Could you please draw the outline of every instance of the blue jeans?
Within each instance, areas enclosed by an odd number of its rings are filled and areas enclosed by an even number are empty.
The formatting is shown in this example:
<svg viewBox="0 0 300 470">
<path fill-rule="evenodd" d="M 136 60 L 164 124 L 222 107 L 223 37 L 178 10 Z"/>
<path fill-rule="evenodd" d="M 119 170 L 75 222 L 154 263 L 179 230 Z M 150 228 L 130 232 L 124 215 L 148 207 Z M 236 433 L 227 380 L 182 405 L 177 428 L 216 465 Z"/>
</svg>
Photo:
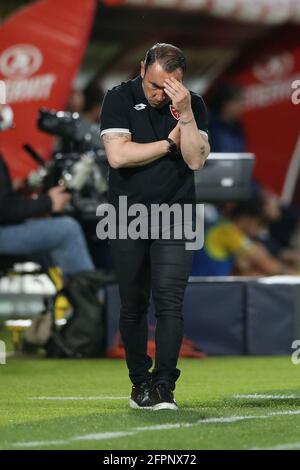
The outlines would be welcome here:
<svg viewBox="0 0 300 470">
<path fill-rule="evenodd" d="M 94 266 L 88 250 L 84 236 L 81 227 L 77 221 L 70 217 L 65 216 L 59 217 L 40 219 L 30 219 L 20 224 L 4 226 L 0 226 L 0 254 L 32 256 L 43 265 L 52 266 L 57 266 L 62 269 L 64 276 L 73 275 L 81 271 L 93 270 Z"/>
</svg>

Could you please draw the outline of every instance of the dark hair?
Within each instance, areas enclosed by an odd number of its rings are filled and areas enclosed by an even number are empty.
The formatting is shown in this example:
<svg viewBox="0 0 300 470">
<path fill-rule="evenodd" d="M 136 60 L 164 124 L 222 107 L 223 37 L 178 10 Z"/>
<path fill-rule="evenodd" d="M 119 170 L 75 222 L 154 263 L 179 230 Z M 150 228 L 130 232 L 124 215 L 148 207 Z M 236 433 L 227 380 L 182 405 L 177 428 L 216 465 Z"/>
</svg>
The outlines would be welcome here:
<svg viewBox="0 0 300 470">
<path fill-rule="evenodd" d="M 243 88 L 237 84 L 233 83 L 226 82 L 224 83 L 219 83 L 218 88 L 215 93 L 211 96 L 209 101 L 210 103 L 210 107 L 216 112 L 220 112 L 225 103 L 232 100 L 241 98 L 243 94 Z"/>
<path fill-rule="evenodd" d="M 235 220 L 244 217 L 259 219 L 262 217 L 262 211 L 261 207 L 260 202 L 259 200 L 250 200 L 248 201 L 244 201 L 238 202 L 231 212 L 231 218 Z"/>
<path fill-rule="evenodd" d="M 84 108 L 84 112 L 88 112 L 92 110 L 94 107 L 98 106 L 102 103 L 104 96 L 104 94 L 100 86 L 96 83 L 93 82 L 87 86 L 84 91 L 85 104 Z"/>
<path fill-rule="evenodd" d="M 183 53 L 180 49 L 173 45 L 164 43 L 157 43 L 149 49 L 146 53 L 144 61 L 145 72 L 149 66 L 156 62 L 160 64 L 164 71 L 170 73 L 174 71 L 179 68 L 184 72 L 186 71 L 186 59 Z"/>
</svg>

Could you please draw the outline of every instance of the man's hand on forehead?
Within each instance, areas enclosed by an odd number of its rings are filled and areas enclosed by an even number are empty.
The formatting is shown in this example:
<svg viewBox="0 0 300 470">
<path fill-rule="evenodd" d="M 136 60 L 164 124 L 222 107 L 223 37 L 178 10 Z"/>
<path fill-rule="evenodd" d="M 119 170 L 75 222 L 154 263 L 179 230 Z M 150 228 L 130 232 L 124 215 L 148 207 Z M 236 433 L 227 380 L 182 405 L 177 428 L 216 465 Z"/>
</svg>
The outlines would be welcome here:
<svg viewBox="0 0 300 470">
<path fill-rule="evenodd" d="M 170 77 L 165 79 L 164 84 L 164 89 L 165 93 L 169 96 L 176 110 L 181 114 L 187 114 L 192 113 L 191 104 L 191 96 L 189 90 L 180 82 L 174 78 Z"/>
</svg>

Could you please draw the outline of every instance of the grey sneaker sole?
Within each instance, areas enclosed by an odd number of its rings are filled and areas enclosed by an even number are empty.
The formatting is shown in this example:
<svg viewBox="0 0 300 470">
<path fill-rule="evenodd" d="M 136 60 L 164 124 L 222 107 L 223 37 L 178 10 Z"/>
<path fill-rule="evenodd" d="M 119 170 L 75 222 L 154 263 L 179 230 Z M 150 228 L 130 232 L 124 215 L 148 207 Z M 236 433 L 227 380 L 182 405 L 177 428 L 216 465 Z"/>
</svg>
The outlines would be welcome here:
<svg viewBox="0 0 300 470">
<path fill-rule="evenodd" d="M 178 410 L 178 406 L 175 403 L 163 402 L 153 406 L 152 409 L 152 410 L 157 411 L 166 409 L 169 410 Z"/>
<path fill-rule="evenodd" d="M 150 406 L 139 406 L 134 400 L 130 399 L 129 405 L 130 403 L 130 408 L 134 409 L 147 410 L 151 410 L 154 408 Z"/>
</svg>

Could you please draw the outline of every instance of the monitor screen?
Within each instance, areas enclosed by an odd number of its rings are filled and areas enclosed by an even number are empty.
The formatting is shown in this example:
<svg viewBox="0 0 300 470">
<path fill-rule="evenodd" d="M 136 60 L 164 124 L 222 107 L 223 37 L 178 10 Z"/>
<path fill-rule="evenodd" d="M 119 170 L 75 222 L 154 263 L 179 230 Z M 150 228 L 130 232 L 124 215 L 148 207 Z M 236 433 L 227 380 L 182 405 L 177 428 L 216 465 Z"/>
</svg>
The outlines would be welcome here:
<svg viewBox="0 0 300 470">
<path fill-rule="evenodd" d="M 194 172 L 196 195 L 197 202 L 210 202 L 226 200 L 243 200 L 251 197 L 251 181 L 255 158 L 254 154 L 248 153 L 211 153 L 202 169 Z"/>
</svg>

